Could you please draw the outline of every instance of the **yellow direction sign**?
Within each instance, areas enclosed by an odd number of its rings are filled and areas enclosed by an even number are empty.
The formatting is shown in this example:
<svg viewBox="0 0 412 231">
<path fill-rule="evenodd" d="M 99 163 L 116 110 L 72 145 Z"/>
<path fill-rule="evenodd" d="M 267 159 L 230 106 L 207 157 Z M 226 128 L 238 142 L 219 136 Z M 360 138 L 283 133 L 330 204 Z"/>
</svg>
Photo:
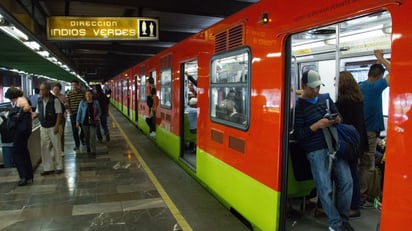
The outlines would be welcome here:
<svg viewBox="0 0 412 231">
<path fill-rule="evenodd" d="M 153 18 L 131 17 L 69 17 L 60 16 L 56 17 L 47 17 L 47 36 L 48 40 L 158 40 L 159 29 L 158 24 L 158 20 Z"/>
</svg>

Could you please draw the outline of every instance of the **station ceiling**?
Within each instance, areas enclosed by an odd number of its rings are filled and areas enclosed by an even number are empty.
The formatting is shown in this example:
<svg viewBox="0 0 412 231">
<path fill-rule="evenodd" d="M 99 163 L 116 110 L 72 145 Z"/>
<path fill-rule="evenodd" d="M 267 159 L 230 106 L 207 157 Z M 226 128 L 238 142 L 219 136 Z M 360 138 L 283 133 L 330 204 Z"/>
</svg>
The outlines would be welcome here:
<svg viewBox="0 0 412 231">
<path fill-rule="evenodd" d="M 237 12 L 260 0 L 210 0 L 206 1 L 188 0 L 59 0 L 0 0 L 0 6 L 11 18 L 16 23 L 21 23 L 40 43 L 44 44 L 57 56 L 87 81 L 105 81 L 120 73 L 130 67 L 154 55 L 188 37 L 216 23 L 224 18 Z M 47 41 L 46 34 L 46 19 L 51 16 L 96 17 L 144 17 L 157 18 L 159 22 L 159 40 L 155 41 L 83 41 L 79 40 L 73 41 Z M 22 67 L 29 61 L 37 60 L 33 51 L 26 60 L 20 53 L 21 60 L 8 60 L 4 53 L 0 56 L 0 65 L 6 63 L 10 65 L 14 62 L 16 66 Z M 56 72 L 54 65 L 44 66 L 49 63 L 34 62 L 32 65 L 46 73 Z M 66 80 L 71 79 L 59 70 L 52 76 Z M 16 49 L 10 46 L 0 46 L 0 52 L 4 52 L 4 49 Z M 4 40 L 6 35 L 0 34 L 0 43 Z M 19 48 L 19 43 L 14 45 Z"/>
</svg>

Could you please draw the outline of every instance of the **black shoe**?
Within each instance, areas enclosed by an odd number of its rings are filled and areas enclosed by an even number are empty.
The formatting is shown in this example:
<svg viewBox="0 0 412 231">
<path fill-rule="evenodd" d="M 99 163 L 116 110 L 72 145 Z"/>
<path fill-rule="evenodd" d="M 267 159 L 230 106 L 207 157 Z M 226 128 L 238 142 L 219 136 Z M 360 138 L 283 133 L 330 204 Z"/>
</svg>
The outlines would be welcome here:
<svg viewBox="0 0 412 231">
<path fill-rule="evenodd" d="M 55 173 L 58 174 L 62 174 L 64 171 L 60 169 L 61 170 L 56 170 Z"/>
<path fill-rule="evenodd" d="M 54 173 L 54 171 L 44 171 L 39 174 L 42 176 L 44 176 L 49 175 Z"/>
<path fill-rule="evenodd" d="M 106 141 L 109 142 L 110 140 L 110 135 L 108 134 L 106 134 Z"/>
<path fill-rule="evenodd" d="M 18 186 L 24 186 L 30 183 L 33 183 L 33 179 L 28 179 L 24 178 L 22 179 L 18 182 Z"/>
</svg>

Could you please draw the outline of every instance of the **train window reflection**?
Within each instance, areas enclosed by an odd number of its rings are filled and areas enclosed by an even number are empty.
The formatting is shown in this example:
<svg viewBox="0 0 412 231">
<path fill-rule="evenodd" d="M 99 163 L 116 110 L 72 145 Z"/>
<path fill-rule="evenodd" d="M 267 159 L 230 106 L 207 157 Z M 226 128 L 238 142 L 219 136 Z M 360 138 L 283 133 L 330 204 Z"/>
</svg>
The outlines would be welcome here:
<svg viewBox="0 0 412 231">
<path fill-rule="evenodd" d="M 250 51 L 245 48 L 238 50 L 229 52 L 215 56 L 212 59 L 211 68 L 212 66 L 211 75 L 210 97 L 211 95 L 210 114 L 212 120 L 224 124 L 246 130 L 249 124 L 250 92 L 250 83 L 249 79 L 250 67 Z"/>
<path fill-rule="evenodd" d="M 146 101 L 146 74 L 145 76 L 144 74 L 140 76 L 140 100 L 142 101 Z"/>
<path fill-rule="evenodd" d="M 161 107 L 170 109 L 171 107 L 171 94 L 172 87 L 171 80 L 171 68 L 166 68 L 168 69 L 164 69 L 161 71 L 160 82 L 160 105 Z"/>
</svg>

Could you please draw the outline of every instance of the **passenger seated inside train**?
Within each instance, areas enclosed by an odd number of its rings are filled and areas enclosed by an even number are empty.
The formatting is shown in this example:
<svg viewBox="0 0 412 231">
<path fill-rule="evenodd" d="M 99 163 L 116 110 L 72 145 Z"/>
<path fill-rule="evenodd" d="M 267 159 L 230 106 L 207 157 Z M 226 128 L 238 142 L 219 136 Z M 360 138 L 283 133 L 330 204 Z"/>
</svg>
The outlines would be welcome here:
<svg viewBox="0 0 412 231">
<path fill-rule="evenodd" d="M 217 108 L 217 117 L 221 119 L 229 120 L 231 114 L 235 112 L 236 112 L 236 107 L 234 99 L 235 99 L 235 92 L 234 90 L 230 90 L 226 96 L 224 100 L 221 101 Z"/>
</svg>

